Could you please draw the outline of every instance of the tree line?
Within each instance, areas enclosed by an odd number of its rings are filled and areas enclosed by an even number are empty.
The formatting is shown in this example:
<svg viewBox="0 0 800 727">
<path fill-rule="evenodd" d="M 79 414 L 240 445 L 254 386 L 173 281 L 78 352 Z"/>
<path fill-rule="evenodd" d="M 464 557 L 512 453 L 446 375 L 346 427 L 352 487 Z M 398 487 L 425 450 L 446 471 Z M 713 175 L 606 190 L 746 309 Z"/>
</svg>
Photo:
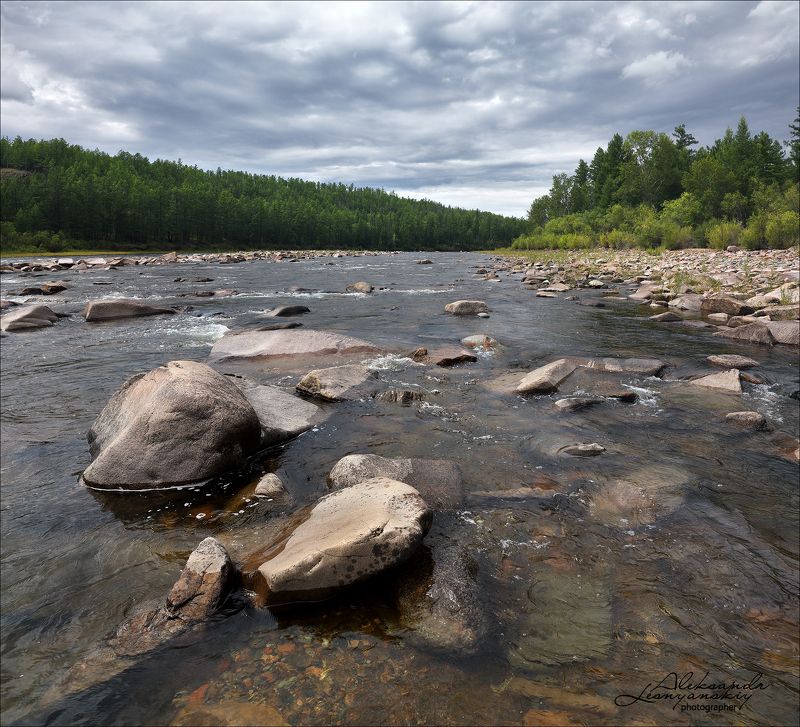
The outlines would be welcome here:
<svg viewBox="0 0 800 727">
<path fill-rule="evenodd" d="M 0 138 L 0 241 L 4 249 L 57 251 L 76 244 L 90 248 L 167 249 L 352 248 L 394 250 L 450 250 L 490 248 L 509 244 L 526 229 L 525 220 L 482 211 L 457 208 L 426 200 L 411 200 L 383 190 L 232 171 L 207 171 L 178 162 L 155 160 L 123 151 L 113 155 L 68 144 L 64 139 L 40 140 Z"/>
<path fill-rule="evenodd" d="M 746 119 L 742 116 L 735 131 L 730 128 L 710 146 L 697 148 L 698 141 L 681 123 L 671 135 L 650 130 L 633 131 L 624 138 L 616 133 L 605 148 L 599 147 L 590 163 L 581 159 L 573 175 L 555 174 L 549 193 L 534 200 L 528 214 L 529 229 L 512 244 L 516 249 L 585 248 L 599 245 L 609 247 L 677 248 L 700 245 L 720 248 L 739 243 L 751 249 L 770 247 L 783 248 L 800 244 L 800 107 L 795 121 L 789 124 L 789 138 L 782 143 L 765 132 L 752 134 Z"/>
</svg>

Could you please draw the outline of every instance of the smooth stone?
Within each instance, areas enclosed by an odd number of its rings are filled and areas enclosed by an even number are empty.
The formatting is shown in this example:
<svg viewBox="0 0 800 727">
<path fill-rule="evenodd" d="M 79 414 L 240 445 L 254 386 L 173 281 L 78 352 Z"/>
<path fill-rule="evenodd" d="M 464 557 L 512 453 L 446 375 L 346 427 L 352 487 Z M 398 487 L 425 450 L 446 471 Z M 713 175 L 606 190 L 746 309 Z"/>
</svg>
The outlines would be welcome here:
<svg viewBox="0 0 800 727">
<path fill-rule="evenodd" d="M 708 356 L 706 360 L 713 365 L 720 366 L 726 368 L 744 369 L 758 366 L 759 362 L 749 357 L 733 354 L 724 354 L 720 355 L 714 355 Z"/>
<path fill-rule="evenodd" d="M 18 306 L 14 308 L 0 317 L 0 330 L 10 332 L 26 330 L 52 326 L 58 317 L 48 306 L 40 305 L 26 305 L 24 306 Z"/>
<path fill-rule="evenodd" d="M 352 284 L 347 285 L 346 292 L 354 292 L 358 293 L 367 294 L 371 293 L 374 289 L 372 285 L 364 281 L 360 281 Z"/>
<path fill-rule="evenodd" d="M 515 391 L 520 394 L 537 393 L 547 393 L 555 390 L 577 367 L 576 363 L 567 359 L 560 359 L 535 370 L 525 376 L 516 387 Z"/>
<path fill-rule="evenodd" d="M 307 329 L 296 330 L 245 331 L 227 334 L 214 343 L 211 352 L 211 358 L 218 360 L 243 359 L 261 359 L 301 357 L 313 355 L 341 355 L 363 353 L 376 353 L 380 350 L 371 344 L 361 340 L 330 332 Z"/>
<path fill-rule="evenodd" d="M 730 317 L 727 313 L 712 313 L 707 315 L 708 320 L 718 324 L 723 325 L 727 323 Z"/>
<path fill-rule="evenodd" d="M 770 321 L 766 324 L 774 340 L 780 344 L 791 345 L 795 346 L 800 345 L 800 321 L 796 320 L 787 320 L 783 321 Z"/>
<path fill-rule="evenodd" d="M 463 500 L 464 490 L 462 472 L 457 463 L 447 460 L 411 458 L 387 458 L 371 454 L 352 454 L 344 457 L 335 464 L 327 478 L 331 488 L 340 489 L 376 477 L 385 477 L 404 482 L 415 488 L 426 502 L 435 510 L 452 509 L 459 506 Z"/>
<path fill-rule="evenodd" d="M 766 418 L 760 413 L 752 411 L 730 412 L 725 417 L 727 422 L 739 428 L 754 431 L 764 429 L 766 425 Z"/>
<path fill-rule="evenodd" d="M 269 606 L 301 601 L 315 601 L 332 595 L 345 586 L 363 581 L 375 574 L 402 563 L 414 553 L 420 545 L 431 524 L 431 512 L 419 493 L 408 484 L 382 477 L 377 477 L 334 492 L 325 496 L 306 513 L 305 519 L 264 553 L 250 559 L 260 561 L 250 578 L 250 584 L 261 604 Z"/>
<path fill-rule="evenodd" d="M 299 392 L 327 401 L 333 402 L 363 398 L 372 394 L 376 387 L 377 374 L 362 364 L 347 364 L 345 365 L 313 370 L 309 372 L 297 383 L 296 388 Z"/>
<path fill-rule="evenodd" d="M 482 313 L 488 313 L 489 309 L 486 303 L 482 301 L 472 300 L 460 300 L 449 303 L 445 305 L 445 312 L 455 315 L 474 315 Z"/>
<path fill-rule="evenodd" d="M 606 448 L 597 443 L 578 443 L 564 446 L 558 449 L 558 453 L 574 456 L 586 457 L 599 455 L 606 451 Z"/>
<path fill-rule="evenodd" d="M 664 313 L 654 315 L 649 317 L 649 320 L 660 322 L 672 322 L 679 321 L 683 320 L 681 316 L 673 312 L 669 311 Z"/>
<path fill-rule="evenodd" d="M 766 345 L 773 345 L 775 341 L 772 334 L 767 326 L 762 323 L 754 323 L 732 328 L 724 328 L 713 334 L 716 336 L 733 340 L 737 340 L 750 343 L 756 343 Z"/>
<path fill-rule="evenodd" d="M 489 313 L 485 312 L 481 312 L 477 314 L 477 317 L 484 318 L 488 318 L 490 317 Z"/>
<path fill-rule="evenodd" d="M 261 438 L 261 429 L 258 417 L 251 404 L 232 382 L 206 365 L 190 361 L 174 361 L 148 372 L 130 377 L 111 398 L 92 425 L 87 436 L 93 461 L 83 473 L 84 480 L 90 485 L 104 489 L 150 489 L 181 485 L 207 479 L 241 465 L 247 456 L 259 449 Z"/>
<path fill-rule="evenodd" d="M 669 307 L 673 307 L 682 310 L 693 312 L 701 312 L 702 297 L 697 294 L 684 294 L 668 302 Z"/>
<path fill-rule="evenodd" d="M 742 316 L 729 316 L 725 323 L 728 327 L 733 328 L 756 323 L 761 324 L 767 323 L 766 322 L 763 317 L 759 317 L 747 315 Z"/>
<path fill-rule="evenodd" d="M 255 489 L 254 494 L 259 497 L 280 497 L 286 495 L 286 490 L 284 485 L 280 478 L 273 473 L 268 473 L 261 477 L 258 482 Z"/>
<path fill-rule="evenodd" d="M 626 359 L 606 357 L 604 358 L 591 358 L 579 364 L 585 368 L 608 372 L 635 374 L 646 376 L 656 376 L 668 365 L 662 361 L 655 359 L 648 359 L 630 358 Z"/>
<path fill-rule="evenodd" d="M 94 301 L 87 304 L 84 309 L 83 314 L 86 321 L 92 322 L 165 314 L 175 314 L 175 310 L 171 308 L 156 307 L 133 300 L 114 299 L 109 300 Z"/>
<path fill-rule="evenodd" d="M 733 368 L 728 371 L 709 375 L 690 381 L 693 385 L 737 393 L 741 393 L 741 388 L 740 377 L 738 369 Z"/>
<path fill-rule="evenodd" d="M 730 316 L 737 316 L 746 315 L 753 312 L 753 308 L 747 305 L 741 301 L 728 296 L 710 296 L 702 300 L 700 308 L 700 312 L 704 314 L 717 313 L 724 313 Z"/>
<path fill-rule="evenodd" d="M 264 385 L 238 378 L 230 378 L 248 400 L 258 417 L 261 427 L 261 446 L 272 446 L 289 440 L 312 428 L 326 419 L 326 413 L 315 404 L 275 386 Z"/>
<path fill-rule="evenodd" d="M 556 401 L 554 405 L 557 410 L 564 412 L 568 412 L 580 410 L 587 408 L 599 403 L 602 403 L 603 399 L 584 397 L 570 397 Z"/>
<path fill-rule="evenodd" d="M 487 350 L 494 348 L 498 345 L 496 340 L 485 334 L 476 334 L 461 339 L 461 344 L 470 348 L 484 349 Z"/>
<path fill-rule="evenodd" d="M 308 307 L 300 305 L 295 305 L 293 306 L 279 306 L 265 313 L 265 317 L 284 317 L 304 314 L 311 312 Z"/>
</svg>

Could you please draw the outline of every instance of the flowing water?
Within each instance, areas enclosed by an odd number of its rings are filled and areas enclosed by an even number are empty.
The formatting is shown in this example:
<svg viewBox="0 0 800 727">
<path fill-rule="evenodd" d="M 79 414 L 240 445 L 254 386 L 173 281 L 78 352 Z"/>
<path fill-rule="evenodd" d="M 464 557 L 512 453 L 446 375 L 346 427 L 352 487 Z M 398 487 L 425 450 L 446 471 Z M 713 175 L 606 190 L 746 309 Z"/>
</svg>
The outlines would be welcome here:
<svg viewBox="0 0 800 727">
<path fill-rule="evenodd" d="M 61 312 L 77 313 L 86 301 L 112 295 L 195 307 L 190 313 L 89 325 L 76 314 L 49 328 L 2 338 L 2 724 L 192 724 L 191 709 L 222 704 L 228 719 L 265 723 L 275 708 L 289 724 L 732 724 L 793 724 L 798 718 L 798 473 L 792 455 L 798 433 L 797 350 L 725 342 L 698 328 L 653 323 L 631 302 L 609 299 L 602 308 L 534 297 L 511 275 L 493 283 L 471 274 L 487 258 L 465 254 L 432 254 L 433 265 L 416 265 L 414 255 L 229 265 L 186 264 L 42 275 L 67 279 L 74 287 L 43 301 Z M 435 532 L 464 546 L 477 561 L 477 594 L 490 626 L 484 650 L 476 657 L 421 648 L 398 611 L 385 577 L 322 604 L 281 613 L 237 607 L 141 659 L 116 676 L 75 693 L 57 687 L 70 668 L 97 647 L 137 604 L 165 597 L 192 549 L 209 534 L 223 541 L 235 560 L 267 544 L 294 511 L 326 493 L 326 475 L 339 457 L 355 452 L 454 459 L 462 466 L 468 495 L 460 511 L 436 515 Z M 127 377 L 176 359 L 207 360 L 212 343 L 226 332 L 259 322 L 264 309 L 293 302 L 310 307 L 302 326 L 363 337 L 392 353 L 367 358 L 385 386 L 419 387 L 429 396 L 408 406 L 369 400 L 326 405 L 331 415 L 322 425 L 256 459 L 251 475 L 275 470 L 288 485 L 291 506 L 253 499 L 246 476 L 183 492 L 179 496 L 102 494 L 83 487 L 78 478 L 90 461 L 84 434 L 108 399 Z M 551 395 L 524 399 L 507 391 L 515 375 L 566 355 L 659 358 L 671 365 L 662 378 L 617 376 L 614 382 L 639 393 L 633 405 L 609 399 L 588 410 L 560 414 Z M 680 379 L 713 372 L 704 359 L 713 353 L 739 353 L 757 358 L 763 385 L 746 384 L 742 397 L 693 387 Z M 415 365 L 402 352 L 458 340 L 484 332 L 502 344 L 473 363 L 450 369 Z M 725 423 L 724 413 L 745 409 L 765 413 L 773 431 L 744 433 Z M 485 299 L 492 311 L 489 319 L 446 316 L 442 306 L 455 299 Z M 580 458 L 557 453 L 564 444 L 596 441 L 607 448 L 600 457 Z M 561 395 L 593 390 L 594 374 L 578 372 L 562 386 Z M 291 387 L 297 373 L 262 368 L 258 379 Z M 226 288 L 239 293 L 227 298 L 175 297 L 181 292 Z M 3 295 L 32 282 L 31 276 L 2 275 Z M 337 293 L 359 279 L 380 287 L 371 295 Z M 540 496 L 508 498 L 501 491 L 533 487 Z M 735 681 L 724 700 L 709 685 Z M 213 283 L 173 282 L 177 278 L 213 277 Z"/>
</svg>

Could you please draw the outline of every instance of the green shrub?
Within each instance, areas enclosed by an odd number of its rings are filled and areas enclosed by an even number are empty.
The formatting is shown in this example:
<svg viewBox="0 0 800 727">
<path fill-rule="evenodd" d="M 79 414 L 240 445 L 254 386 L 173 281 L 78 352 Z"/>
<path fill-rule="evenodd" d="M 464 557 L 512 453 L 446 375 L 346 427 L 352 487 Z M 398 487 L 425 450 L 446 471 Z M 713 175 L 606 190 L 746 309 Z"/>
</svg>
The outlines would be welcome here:
<svg viewBox="0 0 800 727">
<path fill-rule="evenodd" d="M 615 249 L 622 249 L 636 247 L 636 237 L 634 233 L 618 229 L 614 229 L 607 232 L 601 233 L 599 237 L 600 244 L 605 247 Z"/>
<path fill-rule="evenodd" d="M 742 228 L 739 222 L 723 221 L 709 227 L 707 231 L 707 238 L 710 245 L 716 249 L 724 249 L 731 245 L 739 245 L 742 239 Z"/>
<path fill-rule="evenodd" d="M 767 245 L 772 248 L 786 248 L 800 244 L 800 215 L 792 211 L 786 211 L 779 214 L 770 216 L 766 225 L 765 236 Z"/>
</svg>

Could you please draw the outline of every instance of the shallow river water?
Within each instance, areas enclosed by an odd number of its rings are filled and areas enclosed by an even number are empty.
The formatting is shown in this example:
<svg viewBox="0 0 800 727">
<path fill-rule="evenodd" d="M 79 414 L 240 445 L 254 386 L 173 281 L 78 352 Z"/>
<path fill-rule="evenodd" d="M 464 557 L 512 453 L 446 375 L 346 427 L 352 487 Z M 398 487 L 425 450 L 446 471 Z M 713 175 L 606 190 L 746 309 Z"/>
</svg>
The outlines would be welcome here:
<svg viewBox="0 0 800 727">
<path fill-rule="evenodd" d="M 67 279 L 74 287 L 42 301 L 60 312 L 78 313 L 87 301 L 112 295 L 195 307 L 190 313 L 90 325 L 76 314 L 49 328 L 2 338 L 2 724 L 193 724 L 192 710 L 220 705 L 231 723 L 264 724 L 277 713 L 289 724 L 797 724 L 798 711 L 798 471 L 791 454 L 798 434 L 797 350 L 724 342 L 703 329 L 654 323 L 631 301 L 608 300 L 603 308 L 535 297 L 512 275 L 493 283 L 472 274 L 487 258 L 466 254 L 432 254 L 432 265 L 416 265 L 416 255 L 222 265 L 188 264 L 41 275 L 41 280 Z M 461 510 L 436 515 L 432 533 L 466 547 L 477 563 L 477 594 L 490 628 L 482 653 L 471 657 L 421 647 L 399 615 L 385 577 L 319 605 L 280 613 L 236 607 L 136 662 L 116 676 L 75 693 L 56 687 L 70 668 L 97 647 L 137 604 L 164 597 L 196 544 L 214 534 L 237 559 L 268 543 L 294 511 L 327 493 L 326 477 L 336 460 L 349 453 L 448 458 L 462 465 L 468 495 Z M 176 359 L 207 361 L 211 345 L 226 332 L 256 323 L 270 306 L 307 304 L 303 327 L 342 332 L 377 344 L 391 355 L 366 357 L 385 386 L 415 386 L 429 393 L 426 400 L 406 406 L 370 400 L 326 405 L 332 416 L 315 429 L 259 457 L 251 472 L 277 471 L 291 492 L 290 506 L 254 499 L 246 477 L 171 496 L 99 494 L 78 481 L 89 460 L 86 432 L 108 399 L 127 377 Z M 510 377 L 567 355 L 659 358 L 670 365 L 661 378 L 616 377 L 640 396 L 632 405 L 609 400 L 588 410 L 559 414 L 552 395 L 522 399 L 503 388 Z M 712 392 L 686 383 L 687 377 L 716 372 L 704 359 L 715 352 L 753 356 L 764 385 L 745 384 L 742 396 Z M 416 365 L 401 355 L 420 346 L 454 343 L 475 332 L 491 335 L 501 346 L 472 363 L 449 369 Z M 724 413 L 746 409 L 765 413 L 773 430 L 748 434 L 725 424 Z M 456 299 L 484 299 L 492 309 L 490 319 L 446 315 L 443 306 Z M 577 442 L 598 442 L 607 448 L 600 457 L 582 458 L 557 454 L 561 446 Z M 262 367 L 258 379 L 291 387 L 296 373 Z M 558 395 L 592 389 L 592 377 L 576 373 Z M 229 298 L 176 297 L 179 292 L 220 289 L 239 291 Z M 33 282 L 32 276 L 2 275 L 3 295 Z M 338 293 L 359 279 L 377 286 L 371 295 Z M 541 497 L 507 498 L 497 491 L 538 487 Z M 722 699 L 710 685 L 738 682 Z M 173 282 L 178 278 L 213 277 L 212 283 Z M 290 292 L 293 285 L 321 292 Z"/>
</svg>

